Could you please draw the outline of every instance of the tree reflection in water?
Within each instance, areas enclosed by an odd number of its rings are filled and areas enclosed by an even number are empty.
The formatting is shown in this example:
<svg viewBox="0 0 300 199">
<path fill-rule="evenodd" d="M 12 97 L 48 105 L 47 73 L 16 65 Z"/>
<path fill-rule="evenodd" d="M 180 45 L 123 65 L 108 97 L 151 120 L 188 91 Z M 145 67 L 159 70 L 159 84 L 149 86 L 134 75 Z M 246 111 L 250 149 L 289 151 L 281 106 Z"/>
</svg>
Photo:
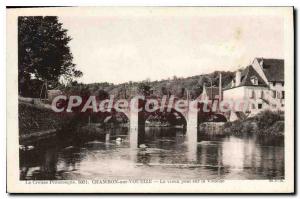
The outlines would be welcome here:
<svg viewBox="0 0 300 199">
<path fill-rule="evenodd" d="M 52 147 L 47 146 L 43 148 L 42 145 L 31 151 L 21 154 L 20 163 L 20 177 L 22 180 L 27 179 L 78 179 L 111 178 L 174 178 L 224 179 L 284 179 L 284 149 L 282 145 L 283 141 L 280 142 L 269 139 L 252 136 L 238 137 L 234 136 L 211 136 L 202 133 L 198 134 L 199 140 L 193 139 L 193 134 L 197 131 L 172 128 L 147 127 L 138 133 L 138 128 L 130 132 L 124 129 L 115 130 L 101 140 L 86 141 L 77 145 L 54 141 Z M 145 147 L 138 147 L 143 143 Z"/>
</svg>

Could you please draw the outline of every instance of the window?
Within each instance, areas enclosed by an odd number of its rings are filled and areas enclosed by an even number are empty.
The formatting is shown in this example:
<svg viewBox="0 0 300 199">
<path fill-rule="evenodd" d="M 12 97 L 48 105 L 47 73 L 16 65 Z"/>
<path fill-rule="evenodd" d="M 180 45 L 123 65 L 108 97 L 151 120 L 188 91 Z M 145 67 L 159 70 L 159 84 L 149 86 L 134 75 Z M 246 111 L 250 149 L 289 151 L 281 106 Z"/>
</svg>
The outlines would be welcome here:
<svg viewBox="0 0 300 199">
<path fill-rule="evenodd" d="M 258 91 L 257 96 L 258 98 L 262 99 L 263 97 L 263 90 L 259 90 L 261 91 Z"/>
<path fill-rule="evenodd" d="M 250 98 L 253 99 L 255 98 L 255 91 L 253 90 L 251 91 L 250 92 Z"/>
<path fill-rule="evenodd" d="M 255 109 L 256 108 L 254 103 L 253 105 L 252 103 L 252 109 Z"/>
<path fill-rule="evenodd" d="M 258 85 L 258 78 L 256 76 L 252 76 L 250 79 L 251 83 L 254 85 Z"/>
<path fill-rule="evenodd" d="M 281 92 L 277 91 L 277 99 L 281 99 Z"/>
<path fill-rule="evenodd" d="M 272 91 L 273 94 L 272 95 L 273 98 L 276 98 L 276 91 Z"/>
<path fill-rule="evenodd" d="M 262 109 L 262 104 L 258 104 L 258 109 Z"/>
<path fill-rule="evenodd" d="M 274 88 L 276 84 L 274 81 L 273 84 Z"/>
<path fill-rule="evenodd" d="M 284 82 L 282 82 L 282 86 L 284 86 Z"/>
<path fill-rule="evenodd" d="M 281 95 L 282 99 L 285 99 L 285 91 L 282 91 L 282 97 Z"/>
</svg>

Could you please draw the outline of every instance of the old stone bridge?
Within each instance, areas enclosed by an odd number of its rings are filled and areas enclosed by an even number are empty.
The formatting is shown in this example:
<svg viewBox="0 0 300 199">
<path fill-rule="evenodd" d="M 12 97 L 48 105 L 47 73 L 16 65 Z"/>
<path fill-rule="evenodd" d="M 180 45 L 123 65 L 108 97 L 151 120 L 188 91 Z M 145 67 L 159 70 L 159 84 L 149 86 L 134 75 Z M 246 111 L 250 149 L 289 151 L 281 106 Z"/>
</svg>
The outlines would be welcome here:
<svg viewBox="0 0 300 199">
<path fill-rule="evenodd" d="M 184 128 L 186 128 L 188 133 L 190 133 L 193 140 L 197 140 L 197 130 L 200 123 L 205 122 L 226 122 L 227 118 L 224 113 L 222 113 L 217 109 L 216 111 L 212 111 L 211 104 L 206 104 L 202 101 L 197 99 L 196 100 L 186 101 L 179 106 L 181 108 L 178 108 L 178 103 L 176 107 L 177 100 L 175 99 L 170 104 L 169 100 L 164 101 L 155 99 L 137 99 L 135 103 L 130 103 L 130 106 L 126 109 L 122 109 L 122 112 L 125 114 L 129 121 L 130 127 L 130 132 L 136 132 L 137 135 L 144 131 L 146 122 L 149 117 L 154 114 L 158 112 L 167 112 L 174 115 L 179 120 L 183 121 Z M 157 109 L 151 109 L 154 110 L 150 112 L 146 110 L 146 104 L 150 101 L 158 101 L 158 105 Z M 204 111 L 205 108 L 210 111 Z M 131 138 L 134 140 L 137 138 Z"/>
</svg>

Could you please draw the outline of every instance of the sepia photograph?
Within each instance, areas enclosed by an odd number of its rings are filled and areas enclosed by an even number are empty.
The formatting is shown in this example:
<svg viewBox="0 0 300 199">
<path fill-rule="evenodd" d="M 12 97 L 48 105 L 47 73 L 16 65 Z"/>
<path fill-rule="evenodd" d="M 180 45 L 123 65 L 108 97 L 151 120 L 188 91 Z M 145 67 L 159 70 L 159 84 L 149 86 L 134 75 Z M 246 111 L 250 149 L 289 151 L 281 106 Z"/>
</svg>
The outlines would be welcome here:
<svg viewBox="0 0 300 199">
<path fill-rule="evenodd" d="M 241 193 L 292 193 L 294 189 L 294 80 L 293 7 L 120 7 L 63 7 L 57 8 L 7 8 L 7 95 L 7 99 L 8 192 L 49 193 L 53 192 L 82 193 Z"/>
</svg>

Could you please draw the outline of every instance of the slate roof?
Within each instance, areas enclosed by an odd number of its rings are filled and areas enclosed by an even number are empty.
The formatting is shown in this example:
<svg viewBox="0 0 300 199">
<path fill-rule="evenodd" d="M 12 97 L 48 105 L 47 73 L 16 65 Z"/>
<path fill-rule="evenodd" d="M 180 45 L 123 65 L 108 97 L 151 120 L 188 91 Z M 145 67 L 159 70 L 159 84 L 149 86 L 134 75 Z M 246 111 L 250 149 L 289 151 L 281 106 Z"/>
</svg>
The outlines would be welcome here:
<svg viewBox="0 0 300 199">
<path fill-rule="evenodd" d="M 253 67 L 254 66 L 250 65 L 248 66 L 247 66 L 245 70 L 242 73 L 241 78 L 241 82 L 239 86 L 267 86 L 267 85 L 260 75 L 259 75 Z M 253 77 L 254 76 L 258 78 L 258 85 L 253 85 L 251 81 L 251 77 Z"/>
<path fill-rule="evenodd" d="M 284 82 L 284 60 L 282 59 L 273 59 L 257 58 L 258 61 L 263 63 L 262 67 L 265 74 L 269 82 Z"/>
<path fill-rule="evenodd" d="M 245 69 L 241 71 L 241 82 L 238 86 L 232 87 L 231 84 L 231 83 L 224 88 L 223 90 L 227 90 L 228 89 L 243 86 L 260 86 L 267 87 L 267 85 L 260 75 L 259 75 L 253 67 L 254 66 L 250 65 L 245 68 Z M 251 81 L 251 77 L 253 77 L 253 76 L 257 77 L 258 81 L 258 83 L 257 85 L 253 85 Z M 235 78 L 233 80 L 235 83 Z"/>
<path fill-rule="evenodd" d="M 266 77 L 269 82 L 284 82 L 284 60 L 282 59 L 274 59 L 256 58 L 259 63 L 263 62 L 262 63 L 262 69 Z M 258 79 L 258 85 L 255 85 L 257 86 L 267 86 L 263 79 L 262 78 L 256 71 L 251 64 L 245 68 L 245 69 L 241 71 L 241 82 L 239 86 L 232 87 L 232 82 L 235 82 L 235 79 L 222 90 L 225 90 L 241 86 L 254 86 L 251 81 L 251 76 L 256 76 Z"/>
</svg>

